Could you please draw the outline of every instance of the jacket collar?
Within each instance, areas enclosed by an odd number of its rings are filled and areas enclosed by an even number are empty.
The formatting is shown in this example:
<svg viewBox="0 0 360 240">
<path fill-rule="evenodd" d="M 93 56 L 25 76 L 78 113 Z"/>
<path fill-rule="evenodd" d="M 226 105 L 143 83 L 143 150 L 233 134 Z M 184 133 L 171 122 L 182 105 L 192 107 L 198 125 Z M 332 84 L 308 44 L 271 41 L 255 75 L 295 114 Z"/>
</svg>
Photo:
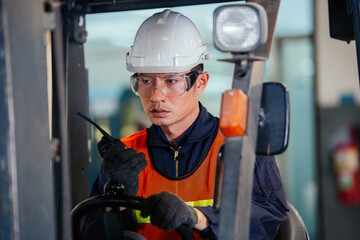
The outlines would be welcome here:
<svg viewBox="0 0 360 240">
<path fill-rule="evenodd" d="M 199 101 L 199 105 L 200 111 L 198 117 L 181 138 L 178 142 L 178 146 L 186 144 L 200 141 L 206 138 L 213 133 L 217 126 L 217 118 L 214 118 Z M 153 124 L 150 128 L 147 129 L 147 144 L 151 146 L 173 146 L 166 138 L 160 127 Z"/>
</svg>

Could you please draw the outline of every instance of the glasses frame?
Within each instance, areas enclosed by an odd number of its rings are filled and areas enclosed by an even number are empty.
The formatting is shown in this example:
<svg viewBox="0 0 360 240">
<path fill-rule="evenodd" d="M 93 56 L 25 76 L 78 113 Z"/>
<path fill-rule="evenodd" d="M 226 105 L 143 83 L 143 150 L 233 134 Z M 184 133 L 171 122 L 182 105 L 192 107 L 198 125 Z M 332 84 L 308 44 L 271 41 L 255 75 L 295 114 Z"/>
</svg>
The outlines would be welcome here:
<svg viewBox="0 0 360 240">
<path fill-rule="evenodd" d="M 178 77 L 186 78 L 187 76 L 190 80 L 190 85 L 186 88 L 184 92 L 177 96 L 180 96 L 186 92 L 187 92 L 192 88 L 196 81 L 199 75 L 203 73 L 203 71 L 199 70 L 195 70 Z M 139 75 L 137 72 L 130 77 L 130 82 L 131 88 L 134 94 L 138 96 L 140 96 L 138 92 L 138 88 L 134 86 L 133 81 L 133 80 L 139 76 Z M 175 97 L 176 96 L 171 96 L 171 97 Z M 168 97 L 167 95 L 166 97 Z M 161 90 L 160 91 L 161 93 Z"/>
</svg>

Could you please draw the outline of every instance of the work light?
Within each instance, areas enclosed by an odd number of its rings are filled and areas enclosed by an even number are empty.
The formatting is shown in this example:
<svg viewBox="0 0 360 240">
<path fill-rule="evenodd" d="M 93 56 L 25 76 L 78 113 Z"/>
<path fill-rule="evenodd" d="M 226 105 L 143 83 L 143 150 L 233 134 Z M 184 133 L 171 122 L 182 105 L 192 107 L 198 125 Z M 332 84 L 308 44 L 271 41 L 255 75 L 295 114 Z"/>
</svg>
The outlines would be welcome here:
<svg viewBox="0 0 360 240">
<path fill-rule="evenodd" d="M 261 5 L 254 3 L 243 3 L 245 4 L 227 5 L 219 7 L 214 11 L 214 44 L 217 49 L 224 52 L 245 53 L 253 51 L 259 48 L 266 42 L 268 33 L 268 28 L 266 11 L 264 9 Z"/>
</svg>

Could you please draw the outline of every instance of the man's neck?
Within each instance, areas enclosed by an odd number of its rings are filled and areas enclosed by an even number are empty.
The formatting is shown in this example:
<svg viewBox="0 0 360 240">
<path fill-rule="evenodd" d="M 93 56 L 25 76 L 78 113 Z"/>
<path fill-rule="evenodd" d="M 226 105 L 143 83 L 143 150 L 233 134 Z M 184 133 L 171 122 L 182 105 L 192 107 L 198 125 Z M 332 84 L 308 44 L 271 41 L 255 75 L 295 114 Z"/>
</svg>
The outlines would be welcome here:
<svg viewBox="0 0 360 240">
<path fill-rule="evenodd" d="M 161 126 L 161 130 L 162 130 L 167 140 L 175 146 L 177 145 L 177 143 L 198 117 L 200 111 L 199 106 L 193 113 L 189 115 L 180 122 L 175 124 L 171 126 Z"/>
</svg>

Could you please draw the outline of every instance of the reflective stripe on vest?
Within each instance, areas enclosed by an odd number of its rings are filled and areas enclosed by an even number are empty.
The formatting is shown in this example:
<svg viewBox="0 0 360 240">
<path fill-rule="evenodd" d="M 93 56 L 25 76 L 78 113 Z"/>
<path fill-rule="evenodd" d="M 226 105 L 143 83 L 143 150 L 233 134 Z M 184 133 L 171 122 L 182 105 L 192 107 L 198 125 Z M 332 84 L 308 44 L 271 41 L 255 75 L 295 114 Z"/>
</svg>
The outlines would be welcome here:
<svg viewBox="0 0 360 240">
<path fill-rule="evenodd" d="M 207 200 L 201 200 L 189 202 L 184 202 L 188 205 L 192 207 L 204 207 L 213 206 L 213 199 L 209 199 Z M 150 220 L 150 216 L 146 218 L 141 217 L 140 215 L 141 211 L 139 210 L 133 210 L 133 217 L 135 221 L 135 222 L 140 223 L 151 223 Z"/>
</svg>

